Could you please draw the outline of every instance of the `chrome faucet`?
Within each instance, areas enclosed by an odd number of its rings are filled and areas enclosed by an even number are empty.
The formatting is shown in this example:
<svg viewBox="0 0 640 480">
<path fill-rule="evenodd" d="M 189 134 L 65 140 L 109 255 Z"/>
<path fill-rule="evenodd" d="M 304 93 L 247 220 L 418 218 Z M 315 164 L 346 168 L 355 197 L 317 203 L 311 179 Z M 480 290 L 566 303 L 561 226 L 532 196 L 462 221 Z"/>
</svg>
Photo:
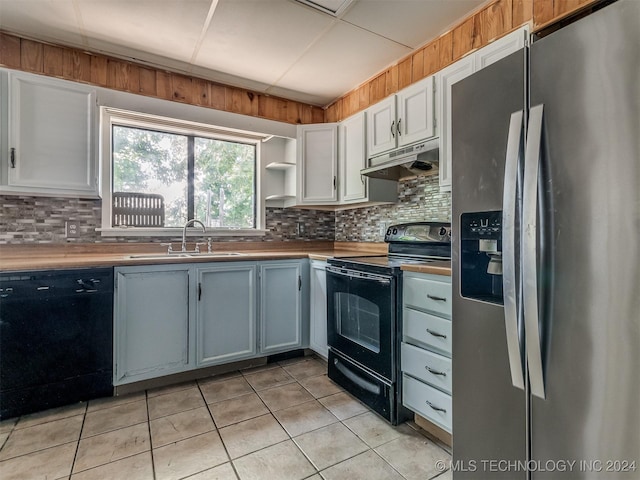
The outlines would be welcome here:
<svg viewBox="0 0 640 480">
<path fill-rule="evenodd" d="M 181 252 L 186 252 L 186 235 L 188 226 L 193 225 L 197 223 L 198 224 L 202 227 L 202 232 L 204 233 L 206 232 L 206 228 L 204 224 L 200 221 L 196 219 L 189 219 L 185 224 L 183 228 L 182 242 L 181 247 Z M 196 246 L 196 252 L 200 251 L 199 250 L 197 243 Z"/>
</svg>

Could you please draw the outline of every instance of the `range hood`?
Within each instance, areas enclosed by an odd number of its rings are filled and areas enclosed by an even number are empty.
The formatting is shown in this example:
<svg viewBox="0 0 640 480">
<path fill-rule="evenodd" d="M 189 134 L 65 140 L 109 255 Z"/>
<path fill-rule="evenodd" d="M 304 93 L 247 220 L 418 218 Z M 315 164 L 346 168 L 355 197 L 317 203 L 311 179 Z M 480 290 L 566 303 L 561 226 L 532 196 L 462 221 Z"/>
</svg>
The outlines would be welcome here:
<svg viewBox="0 0 640 480">
<path fill-rule="evenodd" d="M 432 140 L 418 143 L 398 149 L 382 155 L 369 158 L 367 162 L 368 167 L 361 170 L 360 174 L 373 178 L 392 180 L 398 180 L 409 177 L 432 175 L 438 173 L 438 167 L 439 155 L 438 148 L 439 144 L 437 138 Z"/>
</svg>

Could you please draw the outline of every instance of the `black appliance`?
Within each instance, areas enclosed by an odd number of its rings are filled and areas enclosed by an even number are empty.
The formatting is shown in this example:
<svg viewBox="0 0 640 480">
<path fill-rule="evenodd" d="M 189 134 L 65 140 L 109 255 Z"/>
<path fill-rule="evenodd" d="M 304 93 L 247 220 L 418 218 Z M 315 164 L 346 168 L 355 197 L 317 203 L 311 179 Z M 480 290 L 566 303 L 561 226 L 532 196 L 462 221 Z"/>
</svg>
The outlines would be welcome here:
<svg viewBox="0 0 640 480">
<path fill-rule="evenodd" d="M 400 348 L 402 317 L 402 277 L 401 264 L 424 264 L 437 260 L 451 260 L 451 224 L 439 222 L 417 222 L 389 226 L 384 239 L 389 245 L 387 255 L 329 258 L 327 270 L 327 330 L 329 350 L 328 376 L 394 425 L 401 423 L 413 414 L 401 405 Z"/>
<path fill-rule="evenodd" d="M 48 271 L 13 272 L 0 274 L 0 419 L 11 417 L 113 394 L 113 268 Z"/>
</svg>

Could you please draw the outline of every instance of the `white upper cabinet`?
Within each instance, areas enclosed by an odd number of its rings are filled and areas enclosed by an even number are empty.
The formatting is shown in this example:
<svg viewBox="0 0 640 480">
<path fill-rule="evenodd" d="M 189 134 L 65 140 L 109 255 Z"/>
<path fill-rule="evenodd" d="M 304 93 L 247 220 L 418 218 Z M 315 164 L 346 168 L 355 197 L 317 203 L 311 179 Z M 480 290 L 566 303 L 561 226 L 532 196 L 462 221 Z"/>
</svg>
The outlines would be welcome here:
<svg viewBox="0 0 640 480">
<path fill-rule="evenodd" d="M 298 204 L 329 204 L 337 202 L 338 198 L 337 183 L 338 166 L 337 157 L 337 124 L 333 123 L 303 125 L 298 127 L 298 136 L 297 140 L 298 146 L 297 164 L 298 178 Z"/>
<path fill-rule="evenodd" d="M 367 126 L 367 139 L 368 155 L 373 156 L 396 147 L 396 96 L 391 96 L 369 108 L 366 110 Z"/>
<path fill-rule="evenodd" d="M 366 201 L 367 197 L 366 180 L 359 172 L 365 167 L 366 161 L 366 144 L 365 115 L 363 111 L 343 121 L 339 125 L 339 154 L 340 176 L 339 180 L 341 201 L 346 202 Z"/>
<path fill-rule="evenodd" d="M 397 101 L 398 115 L 397 124 L 398 146 L 406 145 L 436 136 L 434 108 L 434 77 L 430 76 L 421 81 L 402 90 L 397 96 Z"/>
<path fill-rule="evenodd" d="M 440 72 L 441 111 L 439 116 L 441 124 L 440 130 L 441 130 L 439 146 L 439 180 L 441 190 L 450 190 L 451 186 L 451 152 L 452 148 L 451 97 L 451 90 L 453 84 L 471 75 L 474 71 L 474 59 L 472 55 L 469 55 L 451 65 Z"/>
<path fill-rule="evenodd" d="M 428 139 L 436 136 L 434 97 L 435 88 L 434 76 L 430 76 L 404 89 L 393 96 L 389 97 L 366 110 L 367 128 L 367 144 L 369 157 L 377 155 L 400 146 L 406 145 Z"/>
<path fill-rule="evenodd" d="M 8 155 L 5 160 L 7 172 L 1 190 L 5 193 L 24 193 L 86 197 L 98 197 L 96 141 L 96 94 L 93 88 L 76 83 L 16 72 L 8 72 L 9 103 L 8 116 Z"/>
<path fill-rule="evenodd" d="M 441 71 L 439 75 L 440 109 L 439 115 L 440 123 L 440 141 L 439 145 L 440 169 L 440 190 L 445 191 L 451 191 L 451 168 L 452 164 L 451 151 L 452 146 L 451 113 L 451 89 L 453 84 L 490 65 L 524 47 L 528 33 L 528 27 L 525 26 L 499 39 L 449 66 Z"/>
</svg>

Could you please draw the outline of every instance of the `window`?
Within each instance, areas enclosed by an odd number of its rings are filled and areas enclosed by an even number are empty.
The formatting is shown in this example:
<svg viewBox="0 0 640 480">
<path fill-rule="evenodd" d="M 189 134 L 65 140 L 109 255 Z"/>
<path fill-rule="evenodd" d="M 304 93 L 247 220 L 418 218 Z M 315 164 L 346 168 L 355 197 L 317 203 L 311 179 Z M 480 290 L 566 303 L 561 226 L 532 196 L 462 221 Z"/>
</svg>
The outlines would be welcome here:
<svg viewBox="0 0 640 480">
<path fill-rule="evenodd" d="M 108 130 L 109 140 L 110 179 L 108 196 L 103 194 L 103 230 L 138 229 L 153 227 L 153 230 L 182 228 L 186 221 L 194 218 L 203 222 L 208 229 L 235 230 L 256 230 L 260 223 L 257 169 L 259 152 L 259 140 L 256 136 L 236 135 L 207 126 L 138 114 L 105 109 L 103 113 L 103 136 Z M 152 213 L 159 217 L 151 223 L 147 217 Z"/>
</svg>

